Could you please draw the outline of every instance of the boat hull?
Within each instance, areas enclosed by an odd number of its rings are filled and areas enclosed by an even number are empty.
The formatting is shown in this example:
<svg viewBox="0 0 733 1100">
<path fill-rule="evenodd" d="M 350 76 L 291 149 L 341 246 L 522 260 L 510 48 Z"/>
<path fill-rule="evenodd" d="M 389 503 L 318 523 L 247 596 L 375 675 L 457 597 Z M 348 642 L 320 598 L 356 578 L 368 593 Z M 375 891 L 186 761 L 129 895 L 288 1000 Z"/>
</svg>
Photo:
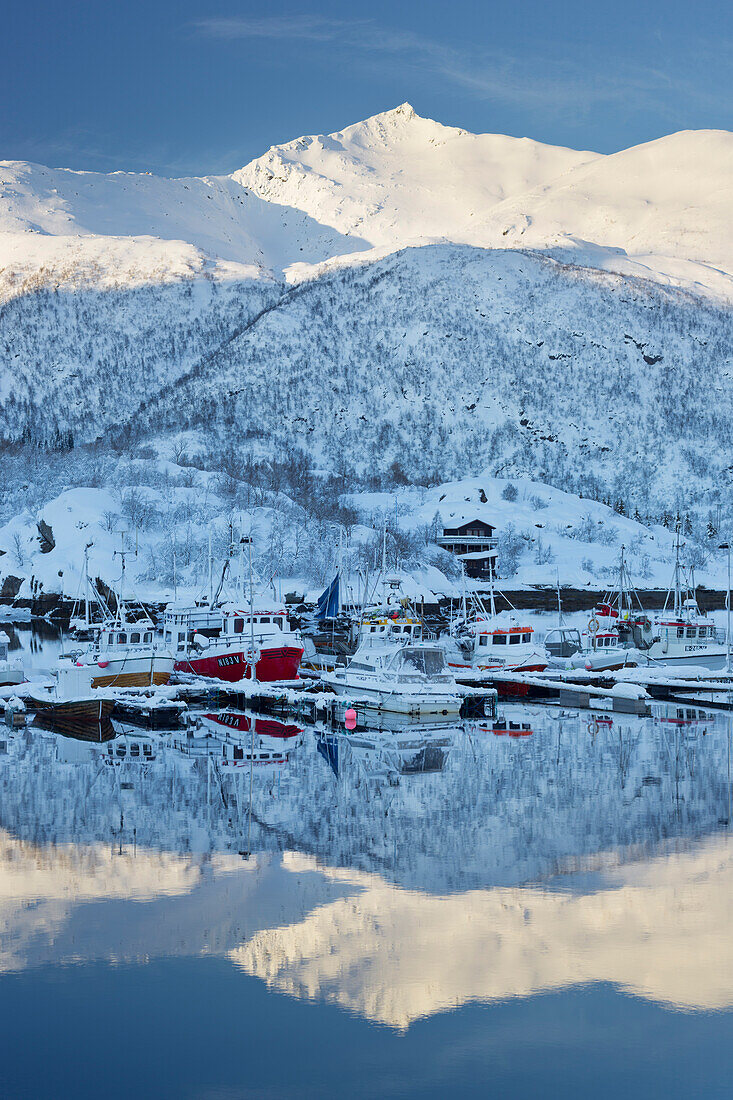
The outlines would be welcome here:
<svg viewBox="0 0 733 1100">
<path fill-rule="evenodd" d="M 343 684 L 326 679 L 340 698 L 362 701 L 383 711 L 414 716 L 421 715 L 438 715 L 459 714 L 461 706 L 461 696 L 448 692 L 420 693 L 392 691 L 362 683 Z"/>
<path fill-rule="evenodd" d="M 175 671 L 228 682 L 236 682 L 251 678 L 251 668 L 246 650 L 227 649 L 212 653 L 205 653 L 199 656 L 192 656 L 176 661 Z M 262 650 L 256 665 L 257 680 L 263 683 L 298 679 L 298 672 L 303 651 L 301 647 L 284 646 L 275 648 Z"/>
<path fill-rule="evenodd" d="M 672 655 L 649 656 L 649 662 L 655 666 L 666 667 L 688 667 L 699 666 L 714 671 L 721 671 L 725 669 L 727 664 L 727 652 L 723 651 L 719 653 L 712 653 L 708 654 L 699 652 L 695 653 Z"/>
<path fill-rule="evenodd" d="M 152 656 L 124 656 L 109 658 L 103 666 L 99 662 L 105 660 L 104 654 L 100 657 L 96 668 L 92 665 L 93 670 L 91 684 L 92 688 L 162 686 L 168 684 L 174 668 L 174 661 L 172 657 L 157 654 Z"/>
</svg>

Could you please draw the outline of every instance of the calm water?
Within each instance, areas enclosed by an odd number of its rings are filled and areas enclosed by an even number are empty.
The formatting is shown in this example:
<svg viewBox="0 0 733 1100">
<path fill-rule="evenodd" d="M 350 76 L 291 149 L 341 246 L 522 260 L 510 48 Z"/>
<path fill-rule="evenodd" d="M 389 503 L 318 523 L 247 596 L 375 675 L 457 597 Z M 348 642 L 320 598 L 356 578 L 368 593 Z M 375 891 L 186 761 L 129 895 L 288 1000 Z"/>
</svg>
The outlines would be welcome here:
<svg viewBox="0 0 733 1100">
<path fill-rule="evenodd" d="M 153 736 L 150 762 L 107 763 L 141 736 L 93 747 L 36 729 L 11 737 L 0 759 L 0 1090 L 3 1097 L 160 1097 L 207 1098 L 527 1096 L 729 1097 L 733 1070 L 733 847 L 729 839 L 731 745 L 728 719 L 690 708 L 659 706 L 653 720 L 509 707 L 505 723 L 336 732 L 312 726 L 285 740 L 258 735 L 257 746 L 286 754 L 284 765 L 259 764 L 251 769 L 185 753 L 173 743 L 181 734 Z"/>
</svg>

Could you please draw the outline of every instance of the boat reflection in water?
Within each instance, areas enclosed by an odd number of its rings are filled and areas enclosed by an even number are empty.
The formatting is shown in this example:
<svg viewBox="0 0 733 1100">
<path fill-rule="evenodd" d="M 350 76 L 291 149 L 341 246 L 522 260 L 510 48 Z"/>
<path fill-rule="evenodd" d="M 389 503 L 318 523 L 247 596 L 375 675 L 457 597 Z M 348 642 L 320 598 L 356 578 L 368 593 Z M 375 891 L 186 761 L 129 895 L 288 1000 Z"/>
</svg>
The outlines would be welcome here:
<svg viewBox="0 0 733 1100">
<path fill-rule="evenodd" d="M 399 777 L 423 775 L 443 771 L 457 730 L 455 724 L 428 720 L 406 724 L 395 715 L 385 714 L 377 716 L 380 725 L 375 729 L 363 723 L 369 711 L 360 710 L 358 727 L 350 731 L 323 726 L 316 729 L 316 742 L 319 753 L 327 762 L 336 776 L 359 771 L 366 778 L 383 778 L 394 784 L 399 783 Z"/>
<path fill-rule="evenodd" d="M 213 955 L 272 989 L 308 1003 L 328 1002 L 402 1032 L 419 1019 L 466 1006 L 603 983 L 647 1001 L 704 1013 L 733 1006 L 733 938 L 728 934 L 733 897 L 733 848 L 728 844 L 730 730 L 728 717 L 681 704 L 649 718 L 509 706 L 499 721 L 456 723 L 382 721 L 379 728 L 310 727 L 246 712 L 211 712 L 192 735 L 124 736 L 72 759 L 49 751 L 32 729 L 13 735 L 14 748 L 0 768 L 0 882 L 13 885 L 0 894 L 0 923 L 8 932 L 0 969 L 19 973 L 42 964 L 54 966 Z M 239 802 L 238 783 L 228 759 L 249 767 L 252 795 Z M 278 755 L 284 782 L 273 781 L 273 768 L 254 768 L 253 751 Z M 252 858 L 241 860 L 242 823 L 249 813 Z M 124 742 L 126 771 L 103 765 Z"/>
</svg>

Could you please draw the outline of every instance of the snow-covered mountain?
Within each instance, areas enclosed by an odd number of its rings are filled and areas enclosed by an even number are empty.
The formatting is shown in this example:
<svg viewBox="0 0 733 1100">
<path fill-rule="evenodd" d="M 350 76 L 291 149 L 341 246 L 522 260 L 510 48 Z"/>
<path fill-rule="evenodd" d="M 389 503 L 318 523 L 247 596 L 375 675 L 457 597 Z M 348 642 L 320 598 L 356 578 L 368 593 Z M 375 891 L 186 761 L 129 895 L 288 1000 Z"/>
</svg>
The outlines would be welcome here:
<svg viewBox="0 0 733 1100">
<path fill-rule="evenodd" d="M 598 154 L 577 152 L 532 141 L 496 135 L 476 135 L 418 116 L 408 103 L 328 136 L 308 136 L 270 150 L 231 177 L 267 201 L 306 212 L 320 223 L 369 242 L 374 247 L 392 249 L 426 238 L 485 245 L 484 222 L 489 209 L 598 158 Z"/>
<path fill-rule="evenodd" d="M 730 479 L 723 445 L 733 430 L 731 304 L 733 300 L 733 134 L 716 131 L 683 132 L 609 156 L 552 147 L 526 139 L 472 134 L 420 117 L 407 104 L 333 134 L 280 145 L 230 176 L 175 180 L 130 173 L 96 174 L 7 162 L 0 165 L 0 437 L 46 445 L 100 438 L 121 447 L 194 430 L 199 455 L 244 441 L 260 458 L 297 450 L 334 473 L 378 477 L 396 465 L 408 479 L 445 480 L 492 467 L 496 474 L 533 476 L 597 495 L 631 495 L 643 507 L 689 493 L 726 490 Z"/>
</svg>

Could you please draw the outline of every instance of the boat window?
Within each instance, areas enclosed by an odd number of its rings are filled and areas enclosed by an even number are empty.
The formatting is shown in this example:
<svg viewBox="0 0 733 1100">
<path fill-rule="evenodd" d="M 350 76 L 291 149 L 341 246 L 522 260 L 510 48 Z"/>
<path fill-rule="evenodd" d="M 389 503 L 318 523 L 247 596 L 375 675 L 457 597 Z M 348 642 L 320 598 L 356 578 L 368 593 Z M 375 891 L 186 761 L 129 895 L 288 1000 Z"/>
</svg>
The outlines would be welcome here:
<svg viewBox="0 0 733 1100">
<path fill-rule="evenodd" d="M 529 643 L 531 639 L 531 633 L 524 633 L 522 636 L 522 641 L 525 643 Z"/>
<path fill-rule="evenodd" d="M 694 627 L 689 627 L 687 628 L 687 632 L 686 634 L 687 638 L 694 638 L 696 635 L 696 628 Z"/>
<path fill-rule="evenodd" d="M 121 758 L 126 755 L 126 747 L 124 744 L 118 746 L 116 750 L 116 755 Z"/>
<path fill-rule="evenodd" d="M 145 632 L 143 638 L 144 643 L 148 644 L 152 642 L 152 632 Z"/>
<path fill-rule="evenodd" d="M 148 743 L 143 743 L 143 755 L 149 756 L 152 755 L 152 746 Z"/>
<path fill-rule="evenodd" d="M 133 632 L 130 636 L 130 644 L 140 644 L 141 636 L 139 632 Z"/>
<path fill-rule="evenodd" d="M 124 633 L 120 633 L 117 637 L 118 644 L 123 645 L 127 644 L 127 635 Z"/>
<path fill-rule="evenodd" d="M 165 634 L 165 640 L 168 644 L 172 641 L 172 632 L 168 629 Z"/>
<path fill-rule="evenodd" d="M 678 626 L 677 631 L 677 637 L 681 639 L 684 635 L 684 628 Z"/>
<path fill-rule="evenodd" d="M 509 637 L 509 644 L 519 644 L 521 641 L 521 635 L 517 634 L 511 634 Z"/>
<path fill-rule="evenodd" d="M 235 746 L 233 750 L 233 756 L 235 760 L 239 760 L 243 759 L 244 755 L 244 749 L 240 746 Z"/>
<path fill-rule="evenodd" d="M 500 634 L 496 634 L 492 636 L 492 640 L 494 645 L 503 645 L 507 644 L 507 639 L 506 635 Z"/>
<path fill-rule="evenodd" d="M 131 756 L 139 757 L 140 753 L 140 747 L 139 743 L 133 742 L 130 746 L 130 750 Z"/>
<path fill-rule="evenodd" d="M 488 644 L 488 637 L 485 635 L 481 635 L 479 638 L 479 645 L 483 646 L 487 646 Z"/>
<path fill-rule="evenodd" d="M 428 648 L 424 649 L 410 646 L 405 646 L 396 656 L 391 663 L 393 667 L 422 673 L 429 676 L 433 676 L 442 673 L 445 668 L 444 650 L 437 648 Z"/>
<path fill-rule="evenodd" d="M 244 618 L 235 618 L 234 623 L 233 629 L 235 633 L 242 633 L 244 628 Z"/>
</svg>

